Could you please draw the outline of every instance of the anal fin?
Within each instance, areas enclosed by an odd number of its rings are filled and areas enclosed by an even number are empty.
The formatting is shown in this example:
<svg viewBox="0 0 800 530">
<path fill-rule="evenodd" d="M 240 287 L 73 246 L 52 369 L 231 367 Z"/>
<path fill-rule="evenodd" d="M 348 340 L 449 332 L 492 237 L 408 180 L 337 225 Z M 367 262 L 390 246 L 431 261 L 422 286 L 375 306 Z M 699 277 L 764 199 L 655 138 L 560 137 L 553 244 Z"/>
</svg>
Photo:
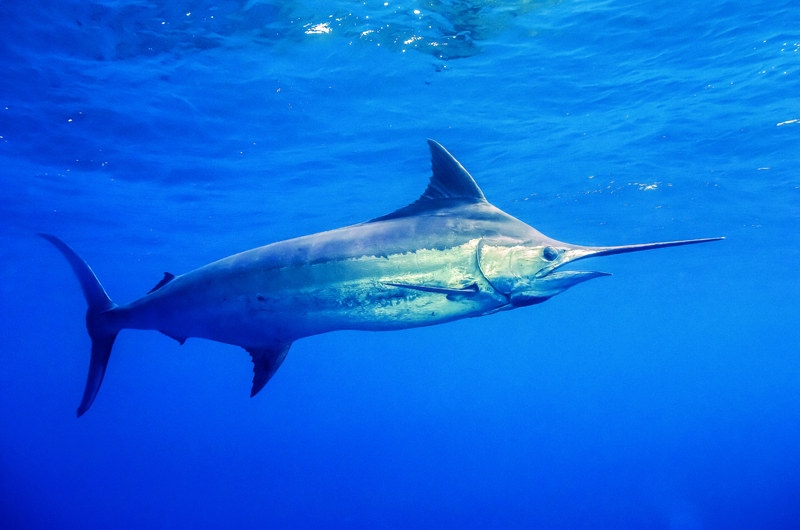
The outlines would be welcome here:
<svg viewBox="0 0 800 530">
<path fill-rule="evenodd" d="M 277 342 L 267 346 L 246 348 L 251 357 L 254 366 L 253 370 L 254 374 L 251 392 L 251 397 L 255 396 L 266 384 L 280 367 L 291 346 L 291 342 L 285 343 Z"/>
</svg>

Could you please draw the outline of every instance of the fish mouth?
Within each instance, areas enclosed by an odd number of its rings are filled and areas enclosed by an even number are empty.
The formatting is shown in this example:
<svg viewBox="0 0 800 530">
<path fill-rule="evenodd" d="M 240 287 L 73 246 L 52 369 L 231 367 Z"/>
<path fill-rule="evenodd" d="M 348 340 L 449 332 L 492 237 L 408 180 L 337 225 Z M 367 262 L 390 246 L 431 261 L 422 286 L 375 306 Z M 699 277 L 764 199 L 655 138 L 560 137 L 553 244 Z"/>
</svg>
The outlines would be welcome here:
<svg viewBox="0 0 800 530">
<path fill-rule="evenodd" d="M 592 271 L 557 271 L 540 278 L 537 278 L 534 284 L 536 291 L 542 293 L 543 296 L 552 296 L 580 283 L 596 278 L 606 276 L 611 276 L 611 273 Z"/>
<path fill-rule="evenodd" d="M 604 276 L 610 276 L 609 273 L 589 271 L 557 271 L 536 279 L 532 282 L 523 290 L 509 294 L 510 305 L 513 307 L 521 307 L 533 305 L 541 303 L 577 284 L 596 278 Z"/>
</svg>

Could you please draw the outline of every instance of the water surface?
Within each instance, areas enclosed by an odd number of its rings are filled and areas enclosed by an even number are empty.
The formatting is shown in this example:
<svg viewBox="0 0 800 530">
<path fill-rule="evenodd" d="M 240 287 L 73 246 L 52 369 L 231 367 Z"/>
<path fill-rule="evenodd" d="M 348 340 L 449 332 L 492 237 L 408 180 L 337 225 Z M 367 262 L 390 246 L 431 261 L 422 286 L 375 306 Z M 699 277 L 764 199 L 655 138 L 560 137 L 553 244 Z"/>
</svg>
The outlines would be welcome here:
<svg viewBox="0 0 800 530">
<path fill-rule="evenodd" d="M 800 17 L 793 2 L 541 1 L 269 2 L 41 1 L 0 4 L 0 254 L 2 258 L 0 349 L 0 516 L 7 528 L 796 528 L 800 523 L 800 368 L 797 265 L 800 260 Z M 102 389 L 89 413 L 75 420 L 90 355 L 81 292 L 64 260 L 34 233 L 55 233 L 83 254 L 115 301 L 128 302 L 149 291 L 167 271 L 178 274 L 248 248 L 371 219 L 405 205 L 421 195 L 430 173 L 426 137 L 442 142 L 471 173 L 492 203 L 556 239 L 586 245 L 618 245 L 725 235 L 724 242 L 584 261 L 615 276 L 580 285 L 545 304 L 444 326 L 388 333 L 340 332 L 297 341 L 277 375 L 257 397 L 249 399 L 252 364 L 241 348 L 192 339 L 182 346 L 155 332 L 124 331 L 117 340 Z"/>
</svg>

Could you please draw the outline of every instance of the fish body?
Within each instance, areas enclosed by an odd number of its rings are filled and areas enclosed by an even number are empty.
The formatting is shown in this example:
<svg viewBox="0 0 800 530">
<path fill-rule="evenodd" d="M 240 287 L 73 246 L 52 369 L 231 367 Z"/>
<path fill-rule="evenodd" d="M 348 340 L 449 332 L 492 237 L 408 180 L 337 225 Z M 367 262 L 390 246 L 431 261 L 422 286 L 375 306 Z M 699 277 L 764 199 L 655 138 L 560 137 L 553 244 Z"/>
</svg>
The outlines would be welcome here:
<svg viewBox="0 0 800 530">
<path fill-rule="evenodd" d="M 120 325 L 140 329 L 160 329 L 174 336 L 203 338 L 248 347 L 258 347 L 265 340 L 293 341 L 303 337 L 342 329 L 384 331 L 436 324 L 483 314 L 508 304 L 508 297 L 496 291 L 480 272 L 477 249 L 483 234 L 494 233 L 504 224 L 518 224 L 519 236 L 530 236 L 530 228 L 486 203 L 481 205 L 460 205 L 435 214 L 367 223 L 275 243 L 230 256 L 175 278 L 154 292 L 115 311 Z M 397 285 L 429 286 L 455 292 L 448 294 L 403 287 Z M 488 219 L 476 219 L 475 210 L 482 210 Z"/>
<path fill-rule="evenodd" d="M 116 305 L 110 300 L 87 264 L 67 245 L 53 235 L 39 234 L 60 249 L 79 278 L 88 304 L 87 327 L 93 343 L 89 374 L 78 416 L 88 410 L 99 389 L 115 337 L 122 328 L 158 330 L 182 343 L 191 336 L 241 346 L 249 352 L 254 364 L 253 396 L 265 385 L 282 363 L 292 343 L 300 338 L 338 330 L 387 331 L 440 324 L 464 318 L 481 316 L 542 302 L 572 286 L 606 273 L 556 270 L 566 264 L 582 258 L 712 241 L 717 238 L 614 247 L 587 247 L 555 241 L 488 203 L 472 177 L 441 145 L 429 139 L 433 172 L 427 189 L 417 201 L 390 214 L 352 226 L 283 241 L 239 253 L 178 276 L 168 273 L 147 295 L 126 305 Z"/>
</svg>

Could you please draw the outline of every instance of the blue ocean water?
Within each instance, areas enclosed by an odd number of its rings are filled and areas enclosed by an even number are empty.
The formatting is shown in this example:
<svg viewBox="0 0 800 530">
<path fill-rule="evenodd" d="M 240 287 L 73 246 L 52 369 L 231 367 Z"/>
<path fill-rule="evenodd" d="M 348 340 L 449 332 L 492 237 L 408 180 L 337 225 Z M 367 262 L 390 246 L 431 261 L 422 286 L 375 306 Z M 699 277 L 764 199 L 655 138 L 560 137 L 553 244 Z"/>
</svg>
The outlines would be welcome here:
<svg viewBox="0 0 800 530">
<path fill-rule="evenodd" d="M 0 527 L 5 528 L 797 528 L 800 524 L 800 284 L 796 278 L 800 256 L 800 11 L 794 2 L 549 0 L 539 1 L 258 1 L 37 1 L 0 3 L 0 267 Z M 115 344 L 103 386 L 91 410 L 76 420 L 90 354 L 81 291 L 67 263 L 35 232 L 55 233 L 83 255 L 114 300 L 127 303 L 149 291 L 167 271 L 179 274 L 231 254 L 280 240 L 357 223 L 395 210 L 420 196 L 431 172 L 426 137 L 440 141 L 473 175 L 490 202 L 557 240 L 586 245 L 616 245 L 721 236 L 724 242 L 602 258 L 584 262 L 614 276 L 583 284 L 541 305 L 441 326 L 388 333 L 340 332 L 299 340 L 267 388 L 250 400 L 252 364 L 241 348 L 191 338 L 184 346 L 155 332 L 123 331 Z"/>
</svg>

